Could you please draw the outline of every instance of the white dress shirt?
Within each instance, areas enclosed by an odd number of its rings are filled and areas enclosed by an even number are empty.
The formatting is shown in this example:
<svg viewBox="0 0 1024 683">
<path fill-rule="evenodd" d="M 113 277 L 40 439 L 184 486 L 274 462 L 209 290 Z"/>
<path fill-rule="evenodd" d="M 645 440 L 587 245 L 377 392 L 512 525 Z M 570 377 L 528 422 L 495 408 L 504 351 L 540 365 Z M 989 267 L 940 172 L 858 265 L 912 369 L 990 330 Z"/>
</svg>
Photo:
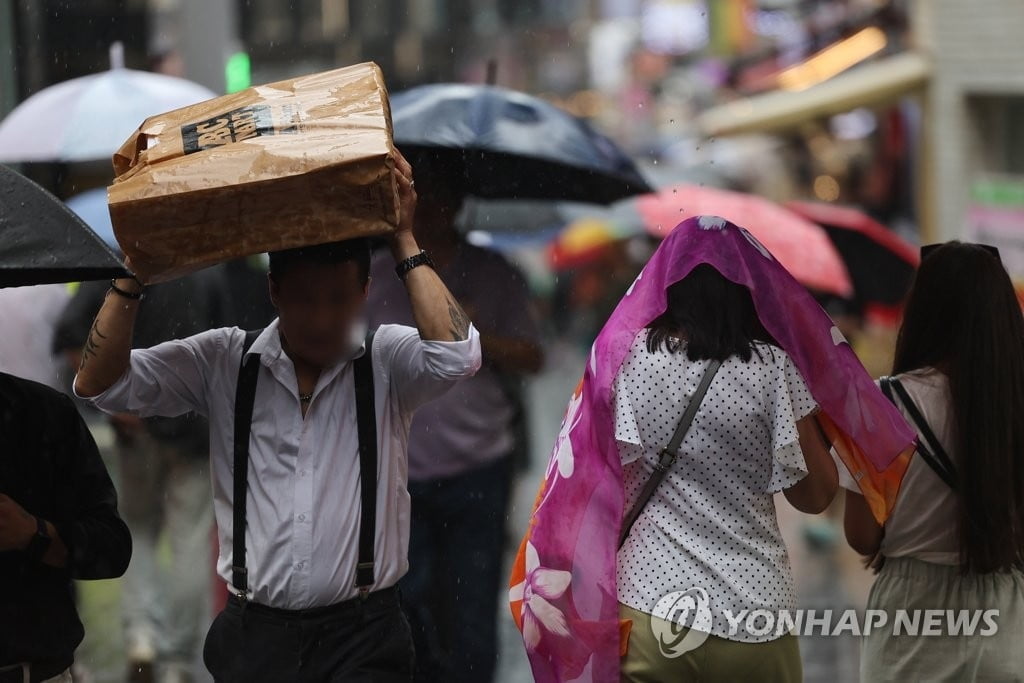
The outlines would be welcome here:
<svg viewBox="0 0 1024 683">
<path fill-rule="evenodd" d="M 323 371 L 303 420 L 293 364 L 282 349 L 276 320 L 258 337 L 249 352 L 259 354 L 261 363 L 252 423 L 248 480 L 246 555 L 251 599 L 258 603 L 290 610 L 329 605 L 354 597 L 360 511 L 358 444 L 352 362 L 366 350 L 357 342 L 349 359 Z M 407 490 L 407 443 L 414 408 L 444 392 L 456 380 L 474 374 L 481 364 L 479 334 L 472 328 L 468 340 L 460 342 L 422 341 L 414 328 L 387 324 L 379 328 L 372 343 L 378 438 L 377 496 L 374 591 L 394 585 L 407 570 L 411 504 Z M 191 410 L 209 418 L 212 480 L 220 546 L 217 572 L 231 584 L 233 435 L 235 392 L 245 332 L 227 327 L 131 353 L 130 370 L 92 403 L 105 411 L 133 413 L 142 416 L 177 416 Z"/>
</svg>

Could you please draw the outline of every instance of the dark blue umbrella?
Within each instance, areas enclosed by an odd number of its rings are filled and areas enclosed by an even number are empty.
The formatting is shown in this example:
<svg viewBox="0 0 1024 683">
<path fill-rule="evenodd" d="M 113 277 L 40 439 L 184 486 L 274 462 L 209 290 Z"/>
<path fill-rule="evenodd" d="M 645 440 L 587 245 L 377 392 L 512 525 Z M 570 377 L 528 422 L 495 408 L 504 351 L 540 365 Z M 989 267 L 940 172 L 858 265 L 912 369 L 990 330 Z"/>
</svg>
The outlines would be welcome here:
<svg viewBox="0 0 1024 683">
<path fill-rule="evenodd" d="M 596 131 L 586 122 L 536 97 L 494 86 L 453 84 L 420 86 L 391 97 L 396 144 L 415 166 L 426 155 L 440 156 L 461 166 L 468 194 L 482 198 L 567 200 L 607 204 L 626 197 L 652 191 L 629 157 L 610 140 Z"/>
<path fill-rule="evenodd" d="M 4 166 L 0 166 L 0 287 L 4 287 L 124 277 L 127 273 L 109 247 L 76 215 L 62 202 L 32 181 Z"/>
</svg>

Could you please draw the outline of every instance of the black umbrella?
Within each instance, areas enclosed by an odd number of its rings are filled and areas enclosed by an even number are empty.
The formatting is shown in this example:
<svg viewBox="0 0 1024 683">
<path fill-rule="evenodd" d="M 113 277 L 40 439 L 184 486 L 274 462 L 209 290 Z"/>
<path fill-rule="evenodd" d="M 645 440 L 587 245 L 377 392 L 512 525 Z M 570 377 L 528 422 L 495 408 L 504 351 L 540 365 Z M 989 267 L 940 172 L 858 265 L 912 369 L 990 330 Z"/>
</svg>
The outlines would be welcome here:
<svg viewBox="0 0 1024 683">
<path fill-rule="evenodd" d="M 4 166 L 0 166 L 0 287 L 7 287 L 124 277 L 128 274 L 114 254 L 90 228 L 58 199 L 32 181 Z"/>
<path fill-rule="evenodd" d="M 554 199 L 607 204 L 626 197 L 652 190 L 628 156 L 606 137 L 595 131 L 588 123 L 538 98 L 494 86 L 450 84 L 420 86 L 391 97 L 395 143 L 414 165 L 426 154 L 447 157 L 448 162 L 460 164 L 469 195 L 492 199 Z"/>
</svg>

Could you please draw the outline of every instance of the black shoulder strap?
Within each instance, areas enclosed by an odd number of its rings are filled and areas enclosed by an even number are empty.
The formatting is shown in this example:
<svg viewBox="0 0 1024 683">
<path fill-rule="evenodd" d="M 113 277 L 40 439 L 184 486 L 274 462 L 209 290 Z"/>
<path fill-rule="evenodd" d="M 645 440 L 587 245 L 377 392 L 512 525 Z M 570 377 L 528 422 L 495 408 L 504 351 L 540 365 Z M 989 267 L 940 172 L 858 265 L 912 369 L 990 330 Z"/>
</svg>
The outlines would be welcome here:
<svg viewBox="0 0 1024 683">
<path fill-rule="evenodd" d="M 952 461 L 914 401 L 898 379 L 890 377 L 885 377 L 880 380 L 880 385 L 887 398 L 896 405 L 896 395 L 902 404 L 921 437 L 918 444 L 918 452 L 931 469 L 951 488 L 955 490 L 957 486 L 957 473 Z"/>
<path fill-rule="evenodd" d="M 377 428 L 373 366 L 373 331 L 367 336 L 365 353 L 353 362 L 359 448 L 361 508 L 358 549 L 358 556 L 355 583 L 361 595 L 366 595 L 375 582 L 374 561 L 374 551 L 376 520 L 377 470 Z"/>
<path fill-rule="evenodd" d="M 259 369 L 259 355 L 246 356 L 262 329 L 246 332 L 240 361 L 235 400 L 233 453 L 234 457 L 233 488 L 233 517 L 232 584 L 242 598 L 247 596 L 248 590 L 245 535 L 246 531 L 247 480 L 251 426 Z"/>
<path fill-rule="evenodd" d="M 622 547 L 633 525 L 658 486 L 667 474 L 678 455 L 679 449 L 695 418 L 701 404 L 708 391 L 713 380 L 721 366 L 721 361 L 712 360 L 705 373 L 693 397 L 683 414 L 669 443 L 661 452 L 653 473 L 647 481 L 636 502 L 624 519 L 621 529 L 618 547 Z"/>
</svg>

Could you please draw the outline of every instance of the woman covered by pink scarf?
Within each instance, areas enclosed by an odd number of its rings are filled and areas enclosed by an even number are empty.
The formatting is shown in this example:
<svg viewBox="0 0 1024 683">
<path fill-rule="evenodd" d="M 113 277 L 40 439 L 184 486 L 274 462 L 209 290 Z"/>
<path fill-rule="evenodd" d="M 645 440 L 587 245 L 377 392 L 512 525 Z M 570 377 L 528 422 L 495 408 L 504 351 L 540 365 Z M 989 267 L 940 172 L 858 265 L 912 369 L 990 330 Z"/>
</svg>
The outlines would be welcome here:
<svg viewBox="0 0 1024 683">
<path fill-rule="evenodd" d="M 625 651 L 631 623 L 620 620 L 619 592 L 616 583 L 618 539 L 626 511 L 623 468 L 615 435 L 614 382 L 638 335 L 667 311 L 668 289 L 704 263 L 729 280 L 748 289 L 762 327 L 795 364 L 818 408 L 817 419 L 827 439 L 860 488 L 875 518 L 882 523 L 892 509 L 914 445 L 914 435 L 902 417 L 877 389 L 835 325 L 807 292 L 749 232 L 719 217 L 702 216 L 684 221 L 667 237 L 620 302 L 594 343 L 582 381 L 573 393 L 512 572 L 509 597 L 512 614 L 523 635 L 535 680 L 542 683 L 580 680 L 607 683 L 620 680 L 620 657 Z"/>
</svg>

